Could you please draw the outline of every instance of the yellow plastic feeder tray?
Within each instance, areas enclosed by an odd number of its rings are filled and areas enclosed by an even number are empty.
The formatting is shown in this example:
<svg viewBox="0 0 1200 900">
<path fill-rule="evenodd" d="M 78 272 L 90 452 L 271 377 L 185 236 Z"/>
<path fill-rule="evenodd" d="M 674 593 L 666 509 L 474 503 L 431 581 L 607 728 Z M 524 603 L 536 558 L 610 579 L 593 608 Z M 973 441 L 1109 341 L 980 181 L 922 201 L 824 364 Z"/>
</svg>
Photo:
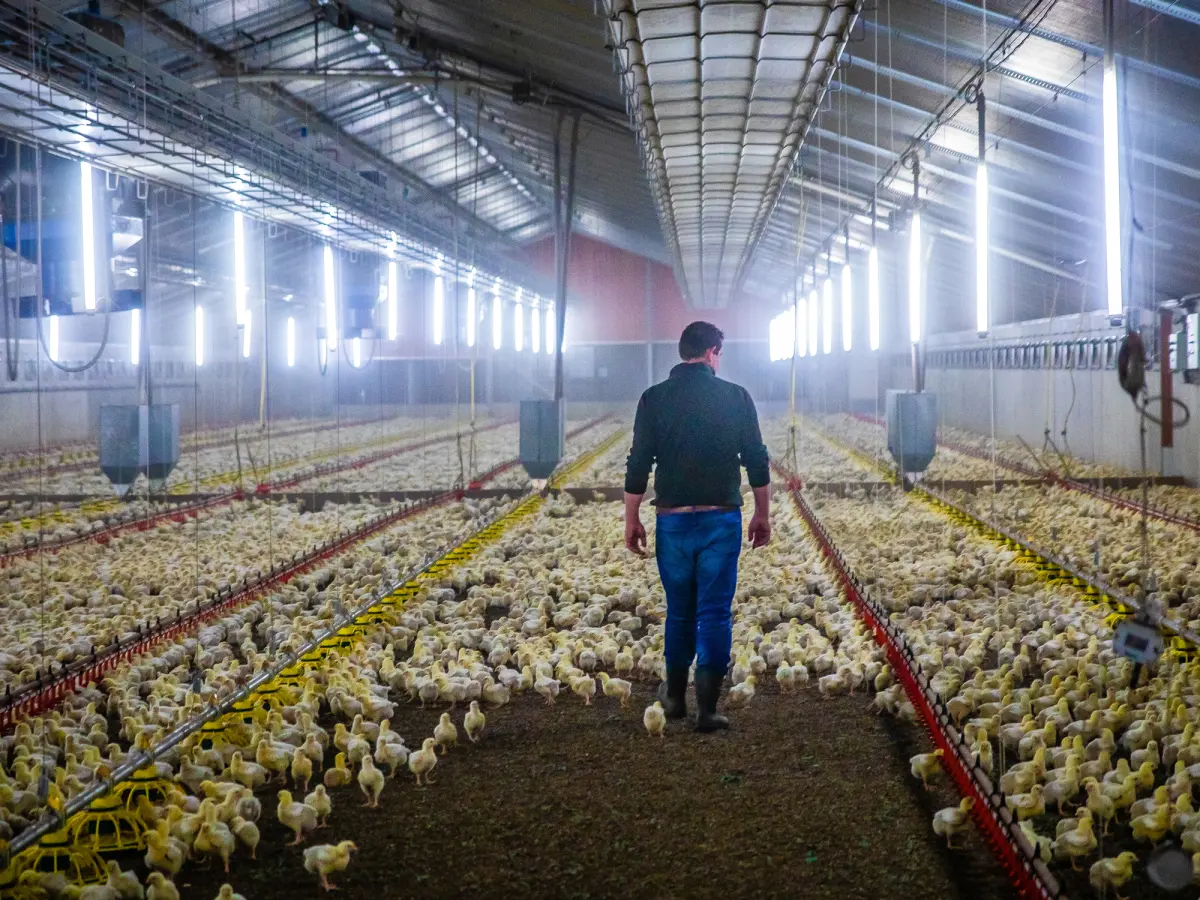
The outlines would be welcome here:
<svg viewBox="0 0 1200 900">
<path fill-rule="evenodd" d="M 269 713 L 276 708 L 285 705 L 282 701 L 279 685 L 273 682 L 269 682 L 258 689 L 252 696 L 255 706 Z"/>
<path fill-rule="evenodd" d="M 124 807 L 119 796 L 110 794 L 95 800 L 86 811 L 75 815 L 68 822 L 66 830 L 76 846 L 87 846 L 97 853 L 112 853 L 145 848 L 145 826 L 140 817 Z"/>
<path fill-rule="evenodd" d="M 22 872 L 31 870 L 48 874 L 62 874 L 68 881 L 80 886 L 101 883 L 107 880 L 107 873 L 102 859 L 90 844 L 76 844 L 69 835 L 67 827 L 48 834 L 42 838 L 38 845 L 20 854 L 15 861 L 16 868 Z"/>
<path fill-rule="evenodd" d="M 161 778 L 155 766 L 149 765 L 137 770 L 130 779 L 117 786 L 117 795 L 126 810 L 137 815 L 138 797 L 145 797 L 151 804 L 158 804 L 165 800 L 171 787 L 171 783 Z M 150 823 L 143 822 L 144 826 L 149 827 Z"/>
<path fill-rule="evenodd" d="M 255 724 L 255 716 L 256 704 L 250 699 L 244 699 L 234 704 L 230 713 L 224 718 L 228 722 L 230 721 L 248 726 Z"/>
<path fill-rule="evenodd" d="M 202 725 L 199 735 L 199 748 L 206 751 L 220 748 L 227 742 L 224 722 L 213 720 Z"/>
</svg>

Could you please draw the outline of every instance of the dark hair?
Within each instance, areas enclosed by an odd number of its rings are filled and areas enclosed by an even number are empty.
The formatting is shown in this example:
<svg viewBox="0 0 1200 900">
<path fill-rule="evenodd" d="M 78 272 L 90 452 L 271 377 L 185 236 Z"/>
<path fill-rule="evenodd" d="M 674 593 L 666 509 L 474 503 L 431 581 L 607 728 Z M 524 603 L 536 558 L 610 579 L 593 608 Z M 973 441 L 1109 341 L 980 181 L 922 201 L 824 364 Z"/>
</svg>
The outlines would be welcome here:
<svg viewBox="0 0 1200 900">
<path fill-rule="evenodd" d="M 709 349 L 715 348 L 719 353 L 722 347 L 724 335 L 722 331 L 710 323 L 702 321 L 697 321 L 690 324 L 683 330 L 679 343 L 679 355 L 682 360 L 692 360 L 703 356 Z"/>
</svg>

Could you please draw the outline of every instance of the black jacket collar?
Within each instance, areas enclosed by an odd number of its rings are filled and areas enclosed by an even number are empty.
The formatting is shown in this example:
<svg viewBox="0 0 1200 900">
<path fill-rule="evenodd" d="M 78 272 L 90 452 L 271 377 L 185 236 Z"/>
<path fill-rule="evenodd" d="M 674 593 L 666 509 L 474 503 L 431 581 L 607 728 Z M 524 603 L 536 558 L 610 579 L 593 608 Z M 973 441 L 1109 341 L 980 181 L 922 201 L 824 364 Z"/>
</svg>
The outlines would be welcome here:
<svg viewBox="0 0 1200 900">
<path fill-rule="evenodd" d="M 692 376 L 701 377 L 715 377 L 715 371 L 711 366 L 703 362 L 694 363 L 684 362 L 673 367 L 670 373 L 671 378 Z"/>
</svg>

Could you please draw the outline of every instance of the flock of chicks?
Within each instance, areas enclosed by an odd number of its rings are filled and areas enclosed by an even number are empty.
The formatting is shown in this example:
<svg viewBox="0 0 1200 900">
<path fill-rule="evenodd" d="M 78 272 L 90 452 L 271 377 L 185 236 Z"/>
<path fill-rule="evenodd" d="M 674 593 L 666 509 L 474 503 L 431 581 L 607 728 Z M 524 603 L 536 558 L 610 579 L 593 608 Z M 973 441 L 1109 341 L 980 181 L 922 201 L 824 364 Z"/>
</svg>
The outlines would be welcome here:
<svg viewBox="0 0 1200 900">
<path fill-rule="evenodd" d="M 298 505 L 248 499 L 205 511 L 184 523 L 168 521 L 146 531 L 129 531 L 106 542 L 82 542 L 57 550 L 49 567 L 36 557 L 15 560 L 0 572 L 8 613 L 0 624 L 0 691 L 32 682 L 50 665 L 57 667 L 89 656 L 93 650 L 137 634 L 139 628 L 170 619 L 215 593 L 239 586 L 264 572 L 264 547 L 271 547 L 273 559 L 281 561 L 309 552 L 322 543 L 397 507 L 393 504 L 382 506 L 371 503 L 327 504 L 318 512 L 302 512 Z M 392 472 L 407 471 L 410 482 L 419 482 L 418 470 L 429 476 L 432 456 L 421 466 L 404 453 L 388 461 L 388 478 L 400 479 Z M 441 446 L 428 449 L 442 469 L 433 482 L 449 484 L 458 467 Z M 419 544 L 402 545 L 396 564 L 403 571 L 420 556 Z M 570 443 L 573 453 L 603 437 L 602 429 L 589 429 Z M 494 443 L 492 456 L 502 454 L 500 429 L 482 434 Z M 378 488 L 378 473 L 366 477 Z"/>
<path fill-rule="evenodd" d="M 1056 486 L 1006 486 L 997 492 L 987 488 L 976 493 L 953 492 L 949 498 L 980 516 L 1026 537 L 1033 545 L 1049 551 L 1085 574 L 1098 578 L 1127 595 L 1140 599 L 1147 596 L 1139 514 L 1078 491 Z M 1190 528 L 1151 517 L 1146 521 L 1150 570 L 1156 577 L 1151 599 L 1159 601 L 1174 616 L 1188 621 L 1194 629 L 1200 625 L 1200 534 Z"/>
<path fill-rule="evenodd" d="M 150 828 L 145 864 L 154 873 L 146 891 L 151 900 L 172 900 L 172 880 L 188 857 L 213 857 L 227 868 L 241 846 L 252 855 L 258 846 L 262 790 L 276 788 L 275 816 L 301 844 L 328 819 L 341 788 L 358 789 L 373 806 L 391 777 L 406 770 L 417 784 L 433 784 L 439 760 L 461 740 L 479 741 L 486 727 L 487 712 L 530 690 L 552 707 L 566 692 L 588 705 L 605 701 L 629 706 L 633 679 L 657 680 L 663 673 L 663 597 L 652 560 L 635 559 L 623 550 L 618 506 L 607 503 L 576 504 L 564 496 L 522 521 L 437 581 L 427 581 L 352 648 L 330 653 L 321 666 L 308 666 L 295 684 L 281 686 L 273 708 L 225 729 L 225 743 L 210 747 L 192 739 L 157 765 L 178 786 L 158 808 L 144 801 L 138 811 Z M 405 539 L 391 530 L 357 557 L 346 553 L 335 578 L 317 572 L 273 596 L 153 655 L 133 662 L 39 721 L 22 723 L 5 744 L 9 760 L 0 777 L 0 804 L 10 829 L 17 831 L 39 812 L 38 781 L 41 770 L 54 771 L 50 792 L 69 798 L 88 785 L 97 770 L 118 765 L 131 745 L 142 749 L 268 664 L 271 646 L 292 649 L 387 580 L 378 567 Z M 725 706 L 747 707 L 770 668 L 785 692 L 813 680 L 823 694 L 843 693 L 883 672 L 880 652 L 841 600 L 791 505 L 777 504 L 772 547 L 744 557 L 735 612 L 733 682 Z M 389 725 L 397 703 L 445 707 L 431 733 L 409 746 Z M 347 866 L 355 847 L 345 842 L 306 849 L 305 866 L 328 888 L 330 877 Z M 106 886 L 84 889 L 83 900 L 111 900 L 138 895 L 116 883 L 132 874 L 116 871 Z M 653 705 L 642 717 L 651 735 L 663 736 L 661 709 Z M 429 531 L 437 517 L 426 514 L 409 524 L 418 531 Z M 120 742 L 108 741 L 110 724 L 119 723 Z M 467 709 L 457 725 L 454 709 Z"/>
<path fill-rule="evenodd" d="M 505 499 L 426 511 L 337 556 L 326 568 L 287 583 L 269 597 L 116 669 L 99 685 L 85 688 L 52 713 L 22 721 L 3 742 L 5 765 L 0 768 L 0 828 L 8 838 L 37 820 L 47 807 L 59 807 L 124 762 L 131 750 L 146 750 L 179 724 L 197 715 L 272 664 L 279 649 L 296 650 L 345 610 L 357 608 L 399 577 L 398 562 L 413 545 L 431 548 L 455 544 L 511 501 Z M 289 778 L 301 801 L 281 788 L 275 815 L 301 839 L 322 825 L 332 811 L 332 790 L 354 783 L 376 804 L 386 779 L 404 767 L 426 779 L 436 762 L 432 749 L 435 739 L 444 751 L 456 741 L 456 729 L 447 714 L 422 749 L 409 753 L 401 737 L 389 728 L 391 657 L 410 640 L 406 626 L 396 624 L 378 632 L 387 649 L 372 644 L 371 667 L 364 652 L 330 656 L 327 665 L 306 669 L 300 685 L 280 687 L 274 710 L 255 709 L 249 721 L 227 724 L 218 741 L 196 736 L 157 761 L 158 774 L 178 785 L 157 807 L 142 798 L 136 811 L 148 830 L 145 863 L 151 874 L 144 893 L 153 900 L 168 900 L 179 895 L 172 882 L 187 858 L 216 857 L 227 870 L 238 846 L 256 854 L 262 805 L 255 792 Z M 143 896 L 136 877 L 110 865 L 108 882 L 79 889 L 33 871 L 22 874 L 23 897 L 59 896 L 103 900 Z M 330 874 L 346 867 L 353 843 L 308 847 L 304 865 L 327 885 Z M 478 739 L 484 716 L 475 704 L 463 725 L 470 740 Z M 346 718 L 330 731 L 316 723 L 325 712 Z"/>
<path fill-rule="evenodd" d="M 1047 861 L 1058 859 L 1074 867 L 1090 859 L 1089 880 L 1099 890 L 1118 889 L 1132 877 L 1138 855 L 1133 849 L 1105 857 L 1106 847 L 1152 846 L 1172 837 L 1196 857 L 1200 873 L 1200 817 L 1192 811 L 1192 779 L 1200 780 L 1197 702 L 1200 672 L 1192 662 L 1166 661 L 1134 688 L 1130 662 L 1114 653 L 1104 612 L 1091 606 L 1081 589 L 1044 583 L 1013 551 L 970 533 L 914 498 L 892 491 L 867 498 L 817 498 L 813 507 L 869 593 L 890 612 L 984 774 L 999 789 L 1033 849 Z M 969 825 L 971 800 L 936 814 L 933 827 L 949 843 Z M 874 698 L 879 710 L 912 717 L 899 689 L 884 687 Z M 913 774 L 925 780 L 940 768 L 934 753 L 912 758 Z"/>
<path fill-rule="evenodd" d="M 440 758 L 459 742 L 453 711 L 465 705 L 461 728 L 471 742 L 482 737 L 488 710 L 531 690 L 552 706 L 566 690 L 590 704 L 599 696 L 627 705 L 633 679 L 662 677 L 664 600 L 651 562 L 630 557 L 621 547 L 619 517 L 612 504 L 575 504 L 562 497 L 435 582 L 428 582 L 349 652 L 334 653 L 281 693 L 279 708 L 260 712 L 218 748 L 191 742 L 157 765 L 179 786 L 161 807 L 140 810 L 149 825 L 150 900 L 171 900 L 174 876 L 188 857 L 211 855 L 227 867 L 237 848 L 257 849 L 261 789 L 277 787 L 275 815 L 302 843 L 329 817 L 338 789 L 357 788 L 374 805 L 392 776 L 404 770 L 419 784 L 431 784 Z M 1105 846 L 1148 844 L 1173 836 L 1189 851 L 1200 854 L 1200 817 L 1192 811 L 1192 780 L 1200 780 L 1200 722 L 1194 714 L 1200 674 L 1191 662 L 1165 664 L 1135 689 L 1127 662 L 1113 655 L 1109 626 L 1073 589 L 1047 586 L 1010 551 L 966 532 L 909 496 L 869 486 L 844 498 L 816 497 L 813 507 L 870 592 L 892 615 L 987 777 L 997 783 L 1035 852 L 1077 868 L 1083 862 L 1096 889 L 1118 889 L 1132 877 L 1139 856 L 1131 850 L 1104 856 Z M 21 726 L 4 743 L 8 762 L 0 772 L 0 818 L 13 834 L 42 810 L 41 773 L 53 771 L 49 794 L 70 798 L 134 747 L 144 747 L 267 664 L 275 648 L 293 648 L 405 568 L 404 550 L 453 541 L 490 509 L 460 506 L 461 515 L 447 528 L 444 513 L 420 515 L 200 633 L 125 666 L 60 710 Z M 749 706 L 762 679 L 772 673 L 784 694 L 811 682 L 824 697 L 866 688 L 878 709 L 911 721 L 916 717 L 878 648 L 840 596 L 803 525 L 788 503 L 777 503 L 773 545 L 741 559 L 728 709 Z M 799 457 L 806 482 L 867 480 L 860 465 L 809 436 Z M 397 702 L 451 707 L 412 749 L 389 726 Z M 324 885 L 350 862 L 355 845 L 345 841 L 306 849 L 305 865 Z M 969 826 L 971 802 L 937 811 L 932 827 L 952 847 Z M 583 482 L 618 481 L 624 448 L 607 451 L 581 474 Z M 103 893 L 82 894 L 88 900 L 138 896 L 118 869 Z M 913 775 L 925 782 L 941 769 L 937 752 L 912 758 Z M 650 735 L 664 736 L 662 709 L 654 703 L 641 716 Z M 788 423 L 766 422 L 763 431 L 777 459 Z M 120 742 L 109 741 L 110 724 L 119 723 Z"/>
<path fill-rule="evenodd" d="M 252 484 L 255 472 L 264 476 L 268 465 L 268 442 L 271 478 L 292 476 L 321 461 L 349 456 L 364 456 L 395 443 L 405 443 L 454 432 L 454 421 L 404 417 L 345 424 L 337 428 L 286 429 L 277 435 L 273 423 L 269 433 L 254 426 L 240 429 L 236 448 L 231 431 L 225 441 L 210 441 L 182 447 L 178 464 L 167 479 L 167 490 L 191 491 L 198 481 L 205 490 L 226 489 L 235 483 L 240 472 L 244 482 Z M 5 493 L 83 494 L 102 498 L 114 495 L 111 483 L 97 467 L 56 472 L 52 468 L 43 476 L 36 467 L 22 476 L 4 482 Z"/>
<path fill-rule="evenodd" d="M 15 494 L 88 494 L 103 502 L 41 504 L 35 501 L 0 501 L 0 553 L 16 551 L 41 542 L 51 544 L 70 539 L 110 526 L 171 510 L 171 502 L 146 503 L 143 486 L 136 486 L 127 502 L 114 502 L 112 485 L 98 469 L 52 473 L 39 480 L 35 468 L 32 475 L 19 469 L 12 479 L 3 480 L 3 492 Z M 271 434 L 269 471 L 266 434 L 254 428 L 240 435 L 242 485 L 252 488 L 259 481 L 286 479 L 309 473 L 319 464 L 367 456 L 397 444 L 402 445 L 430 437 L 453 435 L 453 425 L 440 420 L 395 419 L 303 433 L 292 431 L 284 435 Z M 168 480 L 168 491 L 221 493 L 233 487 L 239 477 L 231 435 L 228 441 L 204 441 L 191 453 L 186 448 Z M 443 462 L 441 477 L 427 483 L 449 482 L 450 472 Z M 376 490 L 382 482 L 374 480 L 370 486 Z M 423 475 L 434 477 L 440 473 L 423 471 Z M 51 466 L 51 454 L 47 453 L 47 466 Z"/>
</svg>

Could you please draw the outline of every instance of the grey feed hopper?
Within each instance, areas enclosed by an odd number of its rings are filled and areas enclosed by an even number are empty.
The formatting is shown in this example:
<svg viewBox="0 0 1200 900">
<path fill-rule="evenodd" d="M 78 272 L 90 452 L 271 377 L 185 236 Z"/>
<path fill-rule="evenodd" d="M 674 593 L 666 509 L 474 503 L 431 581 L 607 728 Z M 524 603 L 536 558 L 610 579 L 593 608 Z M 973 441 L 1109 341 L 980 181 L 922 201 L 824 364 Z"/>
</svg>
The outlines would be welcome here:
<svg viewBox="0 0 1200 900">
<path fill-rule="evenodd" d="M 99 450 L 100 466 L 120 497 L 127 493 L 140 473 L 150 478 L 151 490 L 157 492 L 163 488 L 180 455 L 180 409 L 178 404 L 158 404 L 154 405 L 108 405 L 100 407 Z"/>
<path fill-rule="evenodd" d="M 520 403 L 520 433 L 519 458 L 531 479 L 547 479 L 562 459 L 565 441 L 565 406 L 563 400 L 527 400 Z"/>
<path fill-rule="evenodd" d="M 903 477 L 922 472 L 928 467 L 936 452 L 936 437 L 938 416 L 936 394 L 888 389 L 886 399 L 886 416 L 888 449 Z M 906 483 L 911 479 L 905 478 Z"/>
</svg>

